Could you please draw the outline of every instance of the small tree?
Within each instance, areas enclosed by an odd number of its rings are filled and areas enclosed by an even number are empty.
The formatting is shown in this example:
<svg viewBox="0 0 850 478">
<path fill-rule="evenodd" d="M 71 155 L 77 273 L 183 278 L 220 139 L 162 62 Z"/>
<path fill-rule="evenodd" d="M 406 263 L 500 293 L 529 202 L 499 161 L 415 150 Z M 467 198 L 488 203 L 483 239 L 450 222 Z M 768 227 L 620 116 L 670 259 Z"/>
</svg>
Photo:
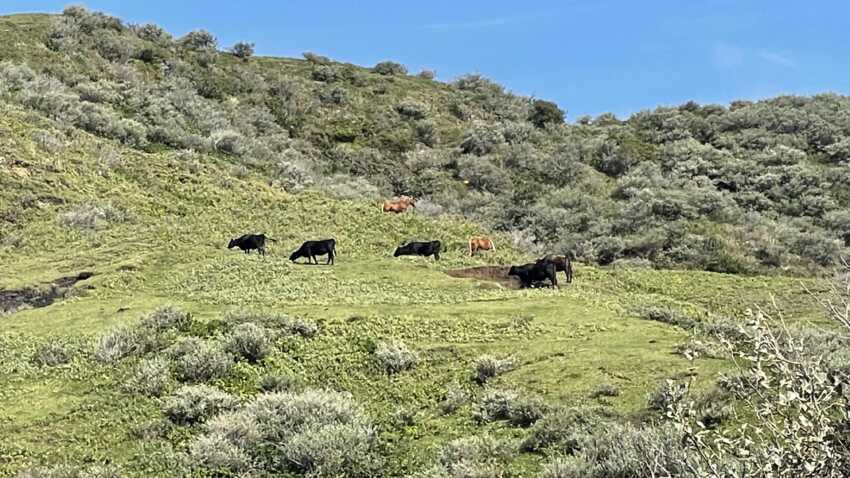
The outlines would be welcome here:
<svg viewBox="0 0 850 478">
<path fill-rule="evenodd" d="M 254 55 L 254 43 L 244 42 L 238 42 L 230 48 L 231 53 L 238 58 L 245 60 L 249 58 Z"/>
<path fill-rule="evenodd" d="M 529 117 L 529 121 L 539 128 L 543 128 L 547 124 L 551 123 L 556 124 L 562 124 L 564 121 L 565 112 L 558 107 L 555 103 L 543 100 L 534 100 Z"/>
</svg>

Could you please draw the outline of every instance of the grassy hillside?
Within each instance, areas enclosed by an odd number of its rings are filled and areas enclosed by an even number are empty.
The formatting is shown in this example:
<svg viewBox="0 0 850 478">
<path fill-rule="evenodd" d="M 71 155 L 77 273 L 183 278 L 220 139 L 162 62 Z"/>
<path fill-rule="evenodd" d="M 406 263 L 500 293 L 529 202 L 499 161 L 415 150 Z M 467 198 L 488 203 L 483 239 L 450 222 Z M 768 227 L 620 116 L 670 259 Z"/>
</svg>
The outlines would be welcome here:
<svg viewBox="0 0 850 478">
<path fill-rule="evenodd" d="M 643 262 L 600 267 L 594 261 L 578 262 L 574 284 L 557 289 L 516 290 L 496 281 L 455 278 L 446 272 L 478 266 L 500 266 L 532 260 L 537 247 L 571 251 L 577 243 L 529 240 L 527 230 L 499 221 L 499 212 L 463 207 L 475 203 L 507 211 L 503 200 L 528 194 L 529 214 L 562 222 L 532 206 L 539 191 L 506 161 L 483 155 L 505 169 L 468 177 L 457 165 L 479 155 L 461 152 L 467 128 L 519 121 L 529 103 L 486 84 L 486 94 L 407 75 L 386 75 L 309 56 L 310 61 L 237 57 L 187 46 L 151 28 L 129 28 L 106 17 L 76 12 L 70 25 L 53 16 L 23 15 L 0 18 L 0 221 L 0 301 L 24 290 L 57 296 L 49 307 L 20 306 L 0 318 L 0 476 L 227 476 L 539 476 L 546 463 L 557 462 L 596 432 L 636 429 L 676 437 L 662 422 L 665 379 L 688 384 L 701 412 L 729 428 L 732 392 L 717 385 L 723 374 L 737 370 L 716 339 L 733 337 L 751 307 L 778 308 L 797 324 L 826 323 L 814 300 L 831 292 L 821 278 L 656 269 Z M 381 213 L 378 199 L 425 185 L 462 199 L 457 208 L 424 200 L 416 210 L 398 216 Z M 337 238 L 339 255 L 333 267 L 291 264 L 287 257 L 304 239 Z M 440 262 L 412 257 L 392 258 L 392 250 L 403 241 L 441 239 L 446 250 Z M 528 130 L 548 148 L 609 127 L 601 124 Z M 266 258 L 225 249 L 228 239 L 246 232 L 263 232 L 275 239 Z M 588 176 L 573 184 L 592 187 L 600 198 L 623 186 L 618 179 L 582 168 Z M 498 252 L 467 258 L 466 238 L 483 233 L 494 236 Z M 417 112 L 423 103 L 442 146 L 425 147 Z M 722 236 L 731 225 L 687 219 L 680 226 Z M 53 282 L 85 271 L 95 275 L 67 288 Z M 267 89 L 252 91 L 239 78 L 262 74 Z M 698 248 L 702 239 L 687 234 L 673 249 Z M 188 410 L 206 402 L 218 404 L 187 418 Z M 736 236 L 711 250 L 737 250 Z M 844 342 L 825 338 L 817 347 L 840 348 Z M 257 411 L 277 400 L 284 405 L 267 415 Z M 417 160 L 425 157 L 440 163 L 416 170 Z M 510 184 L 488 181 L 489 174 L 508 175 Z M 344 89 L 345 102 L 335 104 L 332 89 Z M 496 183 L 510 193 L 475 190 Z M 576 216 L 594 211 L 561 204 Z M 291 423 L 268 423 L 291 412 Z M 554 236 L 569 231 L 540 225 Z M 413 102 L 409 109 L 398 107 L 401 97 Z M 173 111 L 154 101 L 166 97 Z"/>
</svg>

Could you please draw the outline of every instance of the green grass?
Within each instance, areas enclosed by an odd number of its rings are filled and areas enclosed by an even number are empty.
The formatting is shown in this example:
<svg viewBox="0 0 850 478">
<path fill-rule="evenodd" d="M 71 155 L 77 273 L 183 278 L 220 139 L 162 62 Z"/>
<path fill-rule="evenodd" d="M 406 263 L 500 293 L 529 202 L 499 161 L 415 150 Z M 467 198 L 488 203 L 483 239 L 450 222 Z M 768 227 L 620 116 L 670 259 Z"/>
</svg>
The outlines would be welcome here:
<svg viewBox="0 0 850 478">
<path fill-rule="evenodd" d="M 730 365 L 715 359 L 686 360 L 672 351 L 688 334 L 674 327 L 638 319 L 633 310 L 644 305 L 671 307 L 700 319 L 715 314 L 736 316 L 750 306 L 775 302 L 803 318 L 818 319 L 810 299 L 797 292 L 798 279 L 778 277 L 742 277 L 700 272 L 577 267 L 575 283 L 560 290 L 510 290 L 493 283 L 448 277 L 445 270 L 476 265 L 517 263 L 531 258 L 497 234 L 498 253 L 469 259 L 465 239 L 484 230 L 459 218 L 430 219 L 415 214 L 387 215 L 371 202 L 337 201 L 315 191 L 295 195 L 269 187 L 260 177 L 229 178 L 227 161 L 204 156 L 197 172 L 168 152 L 152 154 L 122 149 L 76 131 L 68 149 L 52 154 L 39 151 L 30 136 L 35 128 L 53 130 L 51 125 L 8 105 L 0 104 L 0 156 L 17 158 L 15 165 L 0 165 L 0 211 L 17 215 L 0 250 L 0 288 L 23 287 L 88 269 L 97 275 L 85 283 L 95 287 L 53 305 L 0 317 L 0 437 L 0 475 L 11 475 L 22 467 L 58 463 L 113 462 L 132 476 L 162 475 L 169 469 L 170 450 L 183 451 L 189 431 L 172 429 L 165 436 L 141 442 L 131 437 L 131 430 L 160 416 L 156 402 L 129 393 L 120 386 L 128 368 L 97 365 L 87 352 L 66 366 L 40 370 L 29 362 L 39 344 L 51 337 L 73 338 L 88 351 L 95 336 L 166 304 L 176 304 L 204 322 L 220 318 L 228 310 L 243 308 L 289 314 L 318 322 L 321 332 L 312 340 L 288 339 L 259 367 L 242 364 L 220 385 L 242 395 L 255 393 L 264 372 L 296 374 L 308 386 L 350 391 L 377 423 L 393 477 L 421 468 L 432 461 L 440 444 L 454 438 L 485 432 L 519 439 L 526 432 L 500 424 L 478 425 L 472 420 L 470 404 L 446 417 L 438 410 L 447 389 L 458 384 L 477 397 L 482 390 L 471 381 L 471 364 L 484 353 L 514 357 L 518 367 L 494 380 L 491 386 L 523 389 L 555 405 L 596 404 L 587 395 L 602 382 L 617 386 L 621 395 L 604 399 L 610 407 L 627 417 L 645 414 L 646 394 L 665 378 L 694 378 L 698 388 L 707 386 Z M 109 202 L 128 211 L 129 219 L 97 231 L 70 231 L 57 224 L 57 215 L 85 201 Z M 415 370 L 388 377 L 377 368 L 368 346 L 385 339 L 401 340 L 421 354 Z M 290 264 L 288 255 L 304 238 L 337 237 L 339 253 L 335 267 Z M 225 249 L 227 239 L 247 231 L 262 231 L 277 239 L 266 258 Z M 390 256 L 395 245 L 410 239 L 441 239 L 447 249 L 442 260 Z M 105 170 L 97 164 L 99 147 L 117 148 L 122 159 L 120 167 Z M 518 474 L 526 477 L 539 467 L 541 456 L 522 454 L 513 466 Z M 397 428 L 390 417 L 400 408 L 414 409 L 419 417 L 415 425 Z M 809 288 L 821 288 L 819 280 L 805 279 Z"/>
</svg>

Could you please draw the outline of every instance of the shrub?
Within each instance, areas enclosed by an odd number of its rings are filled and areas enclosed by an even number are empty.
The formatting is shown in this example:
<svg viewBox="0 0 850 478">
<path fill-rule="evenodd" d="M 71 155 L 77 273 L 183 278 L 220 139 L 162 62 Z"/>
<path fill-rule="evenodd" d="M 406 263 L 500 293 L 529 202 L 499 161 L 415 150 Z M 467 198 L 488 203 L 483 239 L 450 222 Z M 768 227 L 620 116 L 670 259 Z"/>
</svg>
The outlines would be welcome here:
<svg viewBox="0 0 850 478">
<path fill-rule="evenodd" d="M 318 325 L 313 322 L 298 318 L 294 318 L 284 315 L 258 313 L 246 310 L 229 311 L 225 316 L 224 322 L 231 327 L 246 323 L 254 323 L 273 330 L 281 331 L 288 334 L 299 335 L 305 338 L 311 338 L 318 332 Z"/>
<path fill-rule="evenodd" d="M 422 103 L 412 100 L 406 100 L 396 105 L 395 108 L 396 112 L 401 116 L 406 119 L 420 120 L 426 118 L 428 114 L 427 110 L 427 106 Z"/>
<path fill-rule="evenodd" d="M 381 194 L 378 188 L 366 179 L 361 177 L 353 177 L 343 174 L 333 175 L 326 186 L 325 186 L 332 195 L 341 199 L 360 199 L 373 201 L 380 198 Z M 419 207 L 417 202 L 417 208 Z"/>
<path fill-rule="evenodd" d="M 19 470 L 15 477 L 18 478 L 119 478 L 124 476 L 120 469 L 112 466 L 96 465 L 86 467 L 64 464 L 62 465 L 57 465 L 47 468 L 32 468 Z"/>
<path fill-rule="evenodd" d="M 263 376 L 260 385 L 261 390 L 265 392 L 290 392 L 295 391 L 301 388 L 301 380 L 296 376 L 284 374 L 271 373 Z"/>
<path fill-rule="evenodd" d="M 678 384 L 671 380 L 665 380 L 652 392 L 647 395 L 648 405 L 650 409 L 663 412 L 666 411 L 675 404 L 679 402 L 686 396 L 688 389 L 687 384 Z"/>
<path fill-rule="evenodd" d="M 508 464 L 513 456 L 513 442 L 488 436 L 473 436 L 453 440 L 444 446 L 440 455 L 439 464 L 450 476 L 495 478 L 503 475 L 503 467 Z"/>
<path fill-rule="evenodd" d="M 326 65 L 331 63 L 331 60 L 327 57 L 310 52 L 305 52 L 301 55 L 305 58 L 304 59 L 311 63 L 319 65 Z"/>
<path fill-rule="evenodd" d="M 175 331 L 186 332 L 192 327 L 193 321 L 190 314 L 182 311 L 172 306 L 165 306 L 158 309 L 149 315 L 142 318 L 139 323 L 140 327 L 150 329 L 157 332 Z"/>
<path fill-rule="evenodd" d="M 420 78 L 428 80 L 434 80 L 436 76 L 436 73 L 432 70 L 424 69 L 416 75 Z"/>
<path fill-rule="evenodd" d="M 200 464 L 214 469 L 219 465 L 232 474 L 249 463 L 258 470 L 271 473 L 292 472 L 319 477 L 344 476 L 363 477 L 380 475 L 381 459 L 377 452 L 377 436 L 349 395 L 333 392 L 307 391 L 302 393 L 279 392 L 262 394 L 238 411 L 228 412 L 207 421 L 204 441 L 199 438 L 192 447 L 193 454 Z"/>
<path fill-rule="evenodd" d="M 377 440 L 376 432 L 372 428 L 358 424 L 330 424 L 306 433 L 300 433 L 287 442 L 283 449 L 283 456 L 293 468 L 306 475 L 318 478 L 333 478 L 342 476 L 363 477 L 379 476 L 382 461 L 375 451 Z"/>
<path fill-rule="evenodd" d="M 414 131 L 417 141 L 429 147 L 436 147 L 440 142 L 439 134 L 437 130 L 436 125 L 432 120 L 421 120 L 414 123 Z"/>
<path fill-rule="evenodd" d="M 233 330 L 225 339 L 225 347 L 231 354 L 245 359 L 252 364 L 265 358 L 271 352 L 273 341 L 273 335 L 270 330 L 264 328 L 251 323 L 244 323 L 236 326 Z"/>
<path fill-rule="evenodd" d="M 41 150 L 47 153 L 55 153 L 64 149 L 65 143 L 61 137 L 48 131 L 42 130 L 38 130 L 33 133 L 33 140 Z"/>
<path fill-rule="evenodd" d="M 615 385 L 604 383 L 597 386 L 591 393 L 589 398 L 611 397 L 619 396 L 619 389 Z"/>
<path fill-rule="evenodd" d="M 473 379 L 480 384 L 485 384 L 491 379 L 513 369 L 515 364 L 513 358 L 506 358 L 500 359 L 490 355 L 484 355 L 477 358 L 473 364 Z"/>
<path fill-rule="evenodd" d="M 126 221 L 128 217 L 127 213 L 109 203 L 98 204 L 91 202 L 79 204 L 79 205 L 68 211 L 59 214 L 58 218 L 58 223 L 63 227 L 71 229 L 84 230 L 93 230 L 102 229 L 113 223 Z"/>
<path fill-rule="evenodd" d="M 583 408 L 559 408 L 547 414 L 536 422 L 521 445 L 522 450 L 533 452 L 540 452 L 547 449 L 557 449 L 560 453 L 572 454 L 579 449 L 586 436 L 600 428 L 603 424 L 601 416 L 594 410 Z"/>
<path fill-rule="evenodd" d="M 461 152 L 481 156 L 493 153 L 500 145 L 504 144 L 504 138 L 498 130 L 490 127 L 484 123 L 478 122 L 465 132 L 464 137 L 460 145 Z"/>
<path fill-rule="evenodd" d="M 214 35 L 207 31 L 202 29 L 189 32 L 178 40 L 178 45 L 184 48 L 201 52 L 215 50 L 217 47 L 218 42 Z"/>
<path fill-rule="evenodd" d="M 389 374 L 395 374 L 404 371 L 413 369 L 416 365 L 418 361 L 418 354 L 410 350 L 403 342 L 394 341 L 390 342 L 379 342 L 374 353 L 376 359 L 383 370 Z"/>
<path fill-rule="evenodd" d="M 398 76 L 407 74 L 407 68 L 402 64 L 391 61 L 383 61 L 378 63 L 373 67 L 373 71 L 381 75 L 392 76 Z"/>
<path fill-rule="evenodd" d="M 131 390 L 148 396 L 159 397 L 168 389 L 172 382 L 172 378 L 168 361 L 160 357 L 143 360 L 137 364 L 127 382 L 127 387 Z"/>
<path fill-rule="evenodd" d="M 133 30 L 140 39 L 152 42 L 161 46 L 168 45 L 172 40 L 172 36 L 162 28 L 153 24 L 146 24 L 133 28 Z"/>
<path fill-rule="evenodd" d="M 610 423 L 604 428 L 589 436 L 582 442 L 581 449 L 577 454 L 579 468 L 589 472 L 587 478 L 663 476 L 693 476 L 690 471 L 697 468 L 696 464 L 685 447 L 682 433 L 670 426 L 646 427 L 640 428 L 627 424 Z M 587 465 L 582 467 L 581 462 Z"/>
<path fill-rule="evenodd" d="M 232 46 L 230 50 L 232 54 L 238 58 L 245 60 L 249 58 L 254 55 L 254 44 L 247 42 L 238 42 Z"/>
<path fill-rule="evenodd" d="M 113 363 L 132 355 L 143 355 L 157 349 L 161 345 L 157 337 L 149 331 L 126 326 L 121 326 L 115 328 L 103 335 L 100 339 L 95 351 L 95 357 L 100 361 L 108 363 Z"/>
<path fill-rule="evenodd" d="M 172 421 L 179 424 L 191 424 L 205 421 L 218 413 L 235 408 L 239 401 L 231 395 L 217 388 L 206 385 L 190 385 L 181 387 L 172 395 L 166 398 L 163 409 L 167 417 Z"/>
<path fill-rule="evenodd" d="M 455 412 L 469 400 L 469 394 L 459 386 L 455 385 L 447 389 L 444 399 L 440 404 L 440 408 L 443 414 L 447 415 Z"/>
<path fill-rule="evenodd" d="M 337 66 L 321 64 L 312 69 L 311 77 L 313 80 L 328 83 L 336 82 L 341 79 L 341 72 Z"/>
<path fill-rule="evenodd" d="M 73 352 L 66 343 L 57 339 L 52 339 L 47 342 L 38 348 L 32 360 L 36 365 L 50 367 L 69 363 L 73 357 Z"/>
<path fill-rule="evenodd" d="M 222 153 L 230 155 L 239 156 L 245 152 L 245 138 L 239 133 L 232 130 L 219 130 L 212 133 L 210 137 L 215 150 Z"/>
<path fill-rule="evenodd" d="M 187 340 L 178 345 L 175 363 L 175 370 L 178 380 L 185 382 L 204 382 L 222 378 L 228 374 L 233 364 L 233 357 L 227 353 L 220 343 L 196 340 Z"/>
<path fill-rule="evenodd" d="M 529 116 L 528 120 L 538 128 L 542 128 L 549 124 L 562 124 L 564 121 L 564 112 L 555 103 L 542 100 L 535 100 L 532 104 L 532 110 Z"/>
<path fill-rule="evenodd" d="M 189 454 L 195 462 L 211 470 L 224 471 L 235 474 L 243 473 L 254 467 L 250 456 L 245 450 L 239 447 L 226 437 L 219 434 L 207 434 L 199 436 L 192 440 L 189 447 Z"/>
<path fill-rule="evenodd" d="M 481 400 L 477 410 L 473 413 L 473 417 L 480 422 L 491 422 L 505 419 L 515 426 L 526 427 L 530 426 L 543 417 L 546 408 L 541 399 L 535 397 L 531 398 L 523 396 L 514 391 L 506 390 L 492 390 L 487 392 Z"/>
</svg>

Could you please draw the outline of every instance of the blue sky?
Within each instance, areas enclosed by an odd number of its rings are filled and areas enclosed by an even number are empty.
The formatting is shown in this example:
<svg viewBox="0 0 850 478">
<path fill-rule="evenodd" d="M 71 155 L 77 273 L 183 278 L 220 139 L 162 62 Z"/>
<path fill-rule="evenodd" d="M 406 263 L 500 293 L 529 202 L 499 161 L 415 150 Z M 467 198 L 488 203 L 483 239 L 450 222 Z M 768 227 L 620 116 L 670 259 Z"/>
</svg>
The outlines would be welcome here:
<svg viewBox="0 0 850 478">
<path fill-rule="evenodd" d="M 524 2 L 508 1 L 337 1 L 307 2 L 262 0 L 241 2 L 188 0 L 100 1 L 1 0 L 0 12 L 57 12 L 70 3 L 81 3 L 92 9 L 105 11 L 134 23 L 154 22 L 179 35 L 196 28 L 210 29 L 225 47 L 243 39 L 256 43 L 257 54 L 300 57 L 303 51 L 313 51 L 343 61 L 367 66 L 388 58 L 406 64 L 413 73 L 424 68 L 435 70 L 442 81 L 476 71 L 504 85 L 513 92 L 553 100 L 568 112 L 568 119 L 611 111 L 621 117 L 645 109 L 689 101 L 725 103 L 735 99 L 754 99 L 784 94 L 809 94 L 827 91 L 850 94 L 850 44 L 846 37 L 850 3 L 837 1 L 735 0 L 576 0 Z"/>
</svg>

